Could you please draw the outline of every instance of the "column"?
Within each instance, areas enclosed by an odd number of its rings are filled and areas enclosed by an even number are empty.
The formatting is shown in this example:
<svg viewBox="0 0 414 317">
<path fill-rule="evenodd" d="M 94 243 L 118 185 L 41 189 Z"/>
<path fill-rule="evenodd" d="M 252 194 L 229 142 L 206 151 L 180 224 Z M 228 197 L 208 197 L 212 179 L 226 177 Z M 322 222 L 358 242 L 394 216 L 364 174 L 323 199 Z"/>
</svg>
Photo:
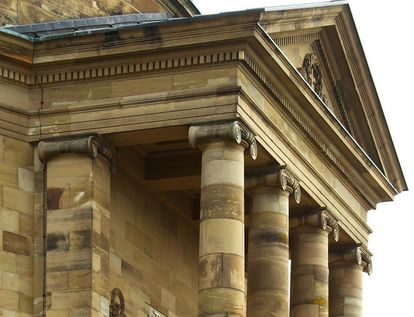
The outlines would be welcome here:
<svg viewBox="0 0 414 317">
<path fill-rule="evenodd" d="M 321 211 L 292 219 L 291 229 L 291 258 L 292 262 L 291 271 L 291 317 L 328 317 L 328 234 L 333 233 L 336 242 L 339 237 L 339 228 L 336 220 L 326 211 Z"/>
<path fill-rule="evenodd" d="M 199 268 L 199 316 L 245 316 L 245 286 L 244 233 L 244 151 L 248 147 L 252 156 L 256 158 L 256 145 L 253 135 L 238 122 L 204 126 L 192 126 L 189 131 L 189 142 L 194 147 L 200 147 L 202 154 L 200 221 Z"/>
<path fill-rule="evenodd" d="M 289 196 L 293 193 L 297 203 L 300 203 L 300 188 L 298 183 L 284 167 L 280 167 L 257 172 L 252 176 L 246 177 L 246 188 L 252 199 L 252 208 L 250 216 L 248 247 L 247 315 L 249 317 L 265 317 L 272 316 L 289 317 Z"/>
<path fill-rule="evenodd" d="M 47 201 L 46 212 L 46 283 L 47 305 L 46 316 L 89 316 L 108 315 L 110 294 L 109 285 L 109 229 L 110 207 L 110 168 L 114 166 L 114 149 L 97 136 L 88 136 L 80 138 L 51 141 L 43 141 L 38 144 L 39 159 L 45 164 Z"/>
<path fill-rule="evenodd" d="M 371 255 L 366 251 L 362 251 L 361 247 L 349 247 L 336 250 L 330 253 L 329 260 L 329 267 L 330 271 L 329 278 L 329 305 L 330 309 L 329 314 L 330 317 L 363 317 L 363 312 L 362 297 L 363 293 L 362 282 L 362 276 L 364 271 L 371 275 L 372 268 Z"/>
</svg>

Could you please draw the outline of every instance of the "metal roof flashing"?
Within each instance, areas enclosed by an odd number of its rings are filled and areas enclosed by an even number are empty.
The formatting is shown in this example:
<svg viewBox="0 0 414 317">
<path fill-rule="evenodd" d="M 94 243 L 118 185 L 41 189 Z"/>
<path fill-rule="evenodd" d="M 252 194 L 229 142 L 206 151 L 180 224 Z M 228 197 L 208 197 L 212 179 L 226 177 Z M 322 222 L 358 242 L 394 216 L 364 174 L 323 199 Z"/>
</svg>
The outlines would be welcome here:
<svg viewBox="0 0 414 317">
<path fill-rule="evenodd" d="M 53 22 L 39 23 L 23 25 L 11 25 L 0 28 L 0 31 L 6 33 L 24 38 L 32 41 L 36 40 L 45 40 L 55 38 L 73 36 L 86 35 L 94 33 L 110 32 L 116 30 L 133 27 L 144 24 L 164 22 L 173 19 L 182 19 L 180 18 L 174 18 L 172 14 L 168 13 L 145 13 L 141 14 L 136 14 L 112 16 L 67 20 Z"/>
</svg>

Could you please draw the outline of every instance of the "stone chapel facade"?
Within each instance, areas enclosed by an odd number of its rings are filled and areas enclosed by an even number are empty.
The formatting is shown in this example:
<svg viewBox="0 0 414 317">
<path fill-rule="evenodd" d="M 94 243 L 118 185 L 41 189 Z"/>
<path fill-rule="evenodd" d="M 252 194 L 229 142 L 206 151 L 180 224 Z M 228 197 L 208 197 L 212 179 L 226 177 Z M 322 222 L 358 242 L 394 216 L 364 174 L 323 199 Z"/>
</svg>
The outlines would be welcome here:
<svg viewBox="0 0 414 317">
<path fill-rule="evenodd" d="M 362 317 L 362 275 L 372 270 L 367 212 L 407 188 L 348 4 L 342 1 L 313 5 L 251 10 L 202 16 L 189 0 L 75 1 L 71 4 L 45 0 L 35 1 L 21 0 L 0 6 L 1 21 L 6 25 L 0 29 L 0 317 L 150 316 L 187 317 L 203 316 Z"/>
</svg>

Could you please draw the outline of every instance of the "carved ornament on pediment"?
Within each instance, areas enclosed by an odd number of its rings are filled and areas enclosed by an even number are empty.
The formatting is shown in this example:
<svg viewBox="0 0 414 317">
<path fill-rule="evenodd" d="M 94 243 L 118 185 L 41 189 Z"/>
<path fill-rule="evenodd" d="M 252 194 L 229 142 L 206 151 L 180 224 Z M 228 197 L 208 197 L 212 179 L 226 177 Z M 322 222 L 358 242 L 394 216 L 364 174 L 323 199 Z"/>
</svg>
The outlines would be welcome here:
<svg viewBox="0 0 414 317">
<path fill-rule="evenodd" d="M 322 72 L 319 61 L 316 55 L 312 53 L 309 53 L 305 55 L 303 62 L 302 67 L 298 68 L 298 71 L 320 98 L 325 102 L 327 101 L 326 97 L 322 91 L 323 86 L 322 79 Z"/>
<path fill-rule="evenodd" d="M 245 182 L 245 188 L 248 189 L 266 185 L 269 186 L 274 186 L 280 188 L 284 191 L 287 191 L 291 194 L 293 194 L 296 202 L 299 203 L 301 198 L 301 191 L 299 181 L 295 178 L 291 172 L 287 170 L 286 166 L 278 166 L 272 167 L 261 168 L 257 170 L 254 170 L 247 174 Z"/>
<path fill-rule="evenodd" d="M 253 159 L 257 159 L 257 145 L 254 134 L 245 127 L 244 125 L 237 121 L 233 121 L 235 122 L 206 125 L 195 126 L 191 126 L 189 130 L 189 142 L 192 147 L 196 148 L 210 140 L 217 139 L 229 140 L 242 145 L 247 149 L 248 149 L 250 154 Z"/>
<path fill-rule="evenodd" d="M 125 304 L 124 297 L 120 289 L 118 288 L 114 288 L 111 294 L 111 298 L 109 314 L 110 317 L 126 317 L 125 312 Z"/>
</svg>

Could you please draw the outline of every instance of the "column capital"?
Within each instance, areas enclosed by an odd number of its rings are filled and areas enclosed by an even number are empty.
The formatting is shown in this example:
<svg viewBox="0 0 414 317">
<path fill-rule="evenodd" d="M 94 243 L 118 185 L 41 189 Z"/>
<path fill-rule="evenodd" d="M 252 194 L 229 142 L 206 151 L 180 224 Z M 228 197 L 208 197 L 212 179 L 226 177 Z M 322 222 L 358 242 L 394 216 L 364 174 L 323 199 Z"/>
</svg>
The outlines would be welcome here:
<svg viewBox="0 0 414 317">
<path fill-rule="evenodd" d="M 283 191 L 287 191 L 291 194 L 293 194 L 296 202 L 299 203 L 301 198 L 301 191 L 299 182 L 289 170 L 284 166 L 273 166 L 271 167 L 264 167 L 252 170 L 246 173 L 245 186 L 246 189 L 250 189 L 262 186 L 273 186 L 282 189 Z"/>
<path fill-rule="evenodd" d="M 322 209 L 315 210 L 292 218 L 291 225 L 292 229 L 293 228 L 300 225 L 309 225 L 313 226 L 320 227 L 325 230 L 329 233 L 333 233 L 333 237 L 336 243 L 339 239 L 339 224 L 337 220 L 333 216 L 324 206 Z"/>
<path fill-rule="evenodd" d="M 191 126 L 189 130 L 189 142 L 192 147 L 196 148 L 202 144 L 207 142 L 212 139 L 220 139 L 233 141 L 238 144 L 242 144 L 247 150 L 248 148 L 250 154 L 253 159 L 257 159 L 257 145 L 254 134 L 245 126 L 241 123 L 237 121 L 232 122 L 206 125 Z"/>
<path fill-rule="evenodd" d="M 370 276 L 372 272 L 372 260 L 371 258 L 372 254 L 366 249 L 359 245 L 356 246 L 348 246 L 337 248 L 335 248 L 330 256 L 333 259 L 329 261 L 333 263 L 340 261 L 343 262 L 347 262 L 356 264 L 362 267 L 364 272 L 368 273 Z"/>
<path fill-rule="evenodd" d="M 53 139 L 40 141 L 38 145 L 38 153 L 40 161 L 44 164 L 47 164 L 48 160 L 58 155 L 68 153 L 75 153 L 87 155 L 92 158 L 96 158 L 98 154 L 103 156 L 110 163 L 112 172 L 116 171 L 117 164 L 115 147 L 99 135 L 95 134 L 93 135 L 87 135 L 67 137 L 59 139 Z"/>
</svg>

